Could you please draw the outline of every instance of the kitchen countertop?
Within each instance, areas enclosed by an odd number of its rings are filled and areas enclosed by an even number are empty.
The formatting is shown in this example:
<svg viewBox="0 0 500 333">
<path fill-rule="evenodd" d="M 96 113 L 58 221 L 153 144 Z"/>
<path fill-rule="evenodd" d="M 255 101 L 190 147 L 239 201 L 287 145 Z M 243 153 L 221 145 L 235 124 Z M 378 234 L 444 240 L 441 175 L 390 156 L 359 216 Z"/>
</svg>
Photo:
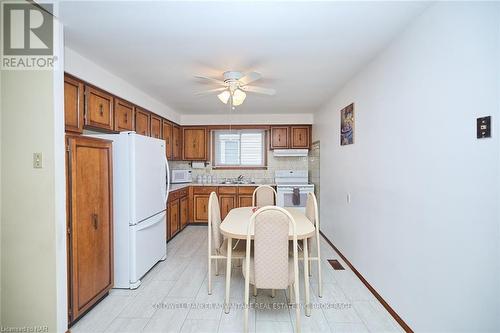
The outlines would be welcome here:
<svg viewBox="0 0 500 333">
<path fill-rule="evenodd" d="M 274 183 L 270 184 L 254 183 L 256 184 L 232 184 L 212 183 L 208 184 L 198 183 L 182 183 L 180 184 L 171 184 L 170 188 L 170 192 L 182 189 L 191 186 L 209 186 L 207 187 L 214 186 L 218 186 L 216 187 L 223 186 L 258 186 L 262 185 L 277 186 Z"/>
</svg>

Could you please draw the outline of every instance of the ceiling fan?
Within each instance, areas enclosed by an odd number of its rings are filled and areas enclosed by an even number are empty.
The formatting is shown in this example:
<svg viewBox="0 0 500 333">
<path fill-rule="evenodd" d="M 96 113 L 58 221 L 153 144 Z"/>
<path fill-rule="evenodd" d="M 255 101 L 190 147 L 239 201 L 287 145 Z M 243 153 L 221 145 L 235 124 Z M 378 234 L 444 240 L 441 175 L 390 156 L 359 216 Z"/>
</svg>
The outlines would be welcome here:
<svg viewBox="0 0 500 333">
<path fill-rule="evenodd" d="M 220 87 L 196 93 L 199 95 L 203 95 L 220 92 L 217 96 L 221 102 L 225 104 L 229 103 L 230 107 L 234 110 L 236 106 L 242 105 L 246 97 L 246 92 L 258 93 L 272 96 L 276 94 L 276 90 L 272 89 L 248 85 L 248 84 L 258 80 L 263 76 L 256 72 L 250 72 L 245 74 L 235 71 L 227 71 L 223 73 L 223 80 L 204 76 L 197 75 L 194 77 L 202 79 L 209 80 L 223 87 Z"/>
</svg>

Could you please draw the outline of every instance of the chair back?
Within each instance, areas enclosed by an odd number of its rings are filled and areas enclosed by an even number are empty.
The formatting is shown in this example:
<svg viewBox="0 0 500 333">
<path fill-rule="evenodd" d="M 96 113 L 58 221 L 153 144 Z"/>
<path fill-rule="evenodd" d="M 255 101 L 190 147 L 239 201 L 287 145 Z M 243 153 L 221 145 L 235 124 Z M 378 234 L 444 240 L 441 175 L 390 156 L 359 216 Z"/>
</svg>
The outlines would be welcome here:
<svg viewBox="0 0 500 333">
<path fill-rule="evenodd" d="M 252 200 L 252 205 L 258 207 L 271 206 L 275 205 L 277 194 L 273 187 L 272 187 L 268 185 L 261 185 L 254 190 Z"/>
<path fill-rule="evenodd" d="M 255 286 L 259 288 L 268 289 L 286 289 L 289 285 L 289 230 L 293 229 L 294 266 L 298 275 L 297 237 L 294 218 L 287 211 L 280 207 L 272 206 L 265 206 L 254 213 L 250 221 L 247 238 L 247 258 L 246 262 L 249 263 L 250 257 L 250 238 L 252 227 L 254 230 L 254 260 Z"/>
<path fill-rule="evenodd" d="M 309 192 L 307 196 L 306 208 L 305 213 L 306 217 L 311 221 L 319 233 L 319 224 L 318 207 L 317 200 L 315 194 L 311 192 Z"/>
<path fill-rule="evenodd" d="M 209 248 L 214 249 L 219 249 L 223 242 L 223 237 L 220 231 L 221 217 L 220 208 L 218 198 L 215 192 L 212 192 L 209 197 L 208 210 L 208 237 L 209 245 L 212 244 Z"/>
</svg>

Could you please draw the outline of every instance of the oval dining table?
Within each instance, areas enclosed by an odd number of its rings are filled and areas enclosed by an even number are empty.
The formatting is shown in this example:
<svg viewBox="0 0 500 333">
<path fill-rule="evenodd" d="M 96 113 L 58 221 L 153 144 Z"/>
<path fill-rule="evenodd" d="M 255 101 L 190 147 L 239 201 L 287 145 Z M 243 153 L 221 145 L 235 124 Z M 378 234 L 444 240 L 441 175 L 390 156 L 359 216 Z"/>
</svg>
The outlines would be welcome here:
<svg viewBox="0 0 500 333">
<path fill-rule="evenodd" d="M 225 299 L 224 308 L 225 313 L 229 313 L 229 303 L 231 271 L 231 260 L 233 244 L 232 239 L 242 240 L 246 240 L 250 219 L 254 212 L 254 207 L 241 207 L 232 209 L 223 220 L 220 226 L 220 231 L 227 239 L 226 281 L 225 292 Z M 315 227 L 302 211 L 294 208 L 285 208 L 295 220 L 296 226 L 297 239 L 303 241 L 304 269 L 305 303 L 305 310 L 306 316 L 310 316 L 309 281 L 308 248 L 307 242 L 309 238 L 314 236 L 315 232 Z M 293 232 L 290 225 L 289 235 L 289 239 L 293 240 Z M 250 231 L 252 240 L 254 236 L 253 227 Z"/>
</svg>

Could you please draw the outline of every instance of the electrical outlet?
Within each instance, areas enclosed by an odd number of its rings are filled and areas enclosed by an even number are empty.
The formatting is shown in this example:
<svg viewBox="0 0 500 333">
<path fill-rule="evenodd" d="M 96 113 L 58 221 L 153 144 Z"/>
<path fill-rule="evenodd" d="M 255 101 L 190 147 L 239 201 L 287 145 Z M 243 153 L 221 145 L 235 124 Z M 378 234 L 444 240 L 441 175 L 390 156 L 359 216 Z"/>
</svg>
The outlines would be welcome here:
<svg viewBox="0 0 500 333">
<path fill-rule="evenodd" d="M 33 168 L 39 169 L 43 168 L 42 157 L 42 153 L 33 153 Z"/>
</svg>

